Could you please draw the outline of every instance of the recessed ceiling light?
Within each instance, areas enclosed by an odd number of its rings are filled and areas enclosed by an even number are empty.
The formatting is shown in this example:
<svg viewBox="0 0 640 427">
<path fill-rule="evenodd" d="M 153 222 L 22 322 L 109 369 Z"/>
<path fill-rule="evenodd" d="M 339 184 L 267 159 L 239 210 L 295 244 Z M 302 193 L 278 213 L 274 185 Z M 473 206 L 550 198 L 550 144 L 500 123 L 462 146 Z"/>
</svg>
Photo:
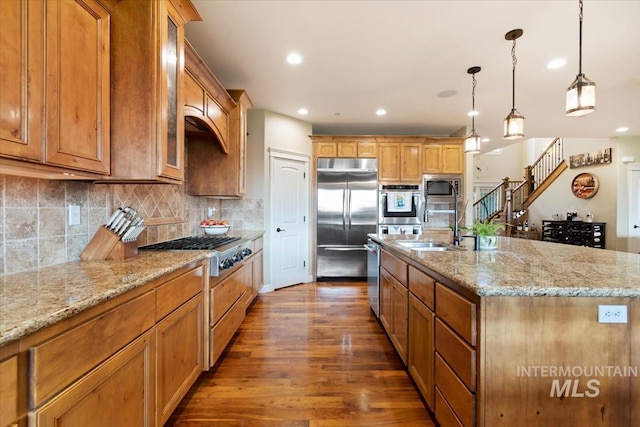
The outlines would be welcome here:
<svg viewBox="0 0 640 427">
<path fill-rule="evenodd" d="M 472 117 L 474 116 L 478 116 L 479 112 L 477 110 L 473 110 L 468 112 L 468 116 Z"/>
<path fill-rule="evenodd" d="M 306 115 L 308 114 L 308 110 L 305 108 L 301 108 L 297 110 L 298 114 L 302 115 Z"/>
<path fill-rule="evenodd" d="M 287 57 L 286 59 L 289 64 L 296 65 L 302 63 L 303 59 L 301 55 L 297 53 L 290 53 Z"/>
<path fill-rule="evenodd" d="M 565 66 L 567 61 L 565 59 L 561 58 L 557 58 L 552 60 L 547 64 L 547 68 L 550 69 L 557 69 L 561 68 Z"/>
<path fill-rule="evenodd" d="M 387 114 L 387 111 L 384 109 L 379 109 L 376 111 L 376 115 L 381 116 L 383 116 Z"/>
<path fill-rule="evenodd" d="M 621 133 L 626 132 L 630 129 L 629 128 L 625 126 L 621 126 L 616 129 L 616 132 Z"/>
</svg>

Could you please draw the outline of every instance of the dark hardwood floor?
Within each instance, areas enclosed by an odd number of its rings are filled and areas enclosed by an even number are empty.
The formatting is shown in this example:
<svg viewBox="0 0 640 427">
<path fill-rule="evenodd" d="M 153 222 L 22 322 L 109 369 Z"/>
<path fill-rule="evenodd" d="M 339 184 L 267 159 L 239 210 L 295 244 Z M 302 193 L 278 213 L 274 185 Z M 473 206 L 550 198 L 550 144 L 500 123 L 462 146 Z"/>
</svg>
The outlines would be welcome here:
<svg viewBox="0 0 640 427">
<path fill-rule="evenodd" d="M 365 282 L 320 282 L 293 286 L 258 296 L 238 332 L 213 370 L 203 373 L 168 421 L 167 426 L 311 426 L 435 426 L 388 338 L 369 309 Z"/>
</svg>

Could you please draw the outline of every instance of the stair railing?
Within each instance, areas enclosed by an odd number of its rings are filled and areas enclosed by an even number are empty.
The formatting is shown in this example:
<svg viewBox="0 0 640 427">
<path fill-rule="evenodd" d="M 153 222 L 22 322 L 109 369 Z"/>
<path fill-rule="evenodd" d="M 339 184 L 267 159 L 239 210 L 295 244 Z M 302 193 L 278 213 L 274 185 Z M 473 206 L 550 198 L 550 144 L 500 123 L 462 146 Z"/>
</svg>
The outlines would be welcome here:
<svg viewBox="0 0 640 427">
<path fill-rule="evenodd" d="M 563 160 L 563 142 L 562 138 L 555 138 L 545 150 L 532 165 L 525 167 L 525 178 L 529 184 L 525 190 L 524 199 L 542 184 L 560 164 Z"/>
<path fill-rule="evenodd" d="M 526 181 L 511 181 L 508 177 L 504 177 L 502 182 L 488 192 L 473 204 L 473 208 L 474 220 L 482 222 L 490 221 L 502 214 L 505 210 L 507 199 L 507 191 L 512 192 L 519 188 L 526 187 Z"/>
</svg>

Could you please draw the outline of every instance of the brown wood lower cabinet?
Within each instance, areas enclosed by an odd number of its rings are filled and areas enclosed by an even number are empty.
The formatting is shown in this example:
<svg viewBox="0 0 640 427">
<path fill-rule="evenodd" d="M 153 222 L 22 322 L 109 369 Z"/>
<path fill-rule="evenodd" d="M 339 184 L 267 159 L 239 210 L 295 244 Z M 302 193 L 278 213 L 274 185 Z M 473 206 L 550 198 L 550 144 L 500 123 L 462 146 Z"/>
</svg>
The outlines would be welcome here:
<svg viewBox="0 0 640 427">
<path fill-rule="evenodd" d="M 409 294 L 409 326 L 408 349 L 408 370 L 418 389 L 430 408 L 434 409 L 434 326 L 435 314 L 413 294 Z"/>
<path fill-rule="evenodd" d="M 204 369 L 203 334 L 203 304 L 202 291 L 160 322 L 156 327 L 157 367 L 158 376 L 157 381 L 157 417 L 160 425 L 165 423 L 186 393 Z"/>
<path fill-rule="evenodd" d="M 29 426 L 155 426 L 163 424 L 204 368 L 204 302 L 205 268 L 202 262 L 193 263 L 124 295 L 95 307 L 25 338 L 21 342 L 21 347 L 29 348 Z"/>
<path fill-rule="evenodd" d="M 406 366 L 407 360 L 408 315 L 408 290 L 394 277 L 383 267 L 380 267 L 380 274 L 381 304 L 380 311 L 380 319 L 387 332 L 391 341 L 403 362 Z"/>
<path fill-rule="evenodd" d="M 78 381 L 41 407 L 29 414 L 29 425 L 47 427 L 62 426 L 92 426 L 101 427 L 124 426 L 156 426 L 155 413 L 155 370 L 154 331 L 150 330 L 84 376 Z"/>
</svg>

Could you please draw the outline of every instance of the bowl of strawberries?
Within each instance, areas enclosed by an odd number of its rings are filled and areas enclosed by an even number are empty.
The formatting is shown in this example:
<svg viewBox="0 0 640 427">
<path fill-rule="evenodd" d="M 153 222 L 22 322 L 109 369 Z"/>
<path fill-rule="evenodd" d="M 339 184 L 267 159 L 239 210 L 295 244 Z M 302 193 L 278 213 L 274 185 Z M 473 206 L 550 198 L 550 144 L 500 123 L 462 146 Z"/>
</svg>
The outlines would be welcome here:
<svg viewBox="0 0 640 427">
<path fill-rule="evenodd" d="M 226 220 L 219 220 L 212 219 L 206 220 L 201 221 L 200 226 L 203 230 L 206 235 L 222 235 L 226 234 L 229 230 L 230 226 Z"/>
</svg>

